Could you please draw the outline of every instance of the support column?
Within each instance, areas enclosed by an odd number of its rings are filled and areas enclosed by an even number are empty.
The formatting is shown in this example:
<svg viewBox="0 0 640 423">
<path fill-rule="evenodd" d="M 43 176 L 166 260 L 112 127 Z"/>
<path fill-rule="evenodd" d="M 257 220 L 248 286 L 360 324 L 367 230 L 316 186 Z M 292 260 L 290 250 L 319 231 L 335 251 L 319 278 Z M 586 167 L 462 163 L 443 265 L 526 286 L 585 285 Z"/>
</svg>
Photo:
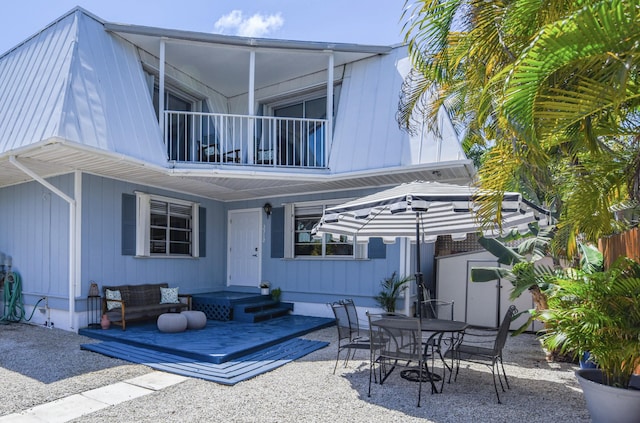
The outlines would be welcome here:
<svg viewBox="0 0 640 423">
<path fill-rule="evenodd" d="M 160 42 L 159 84 L 158 108 L 159 112 L 159 124 L 161 131 L 163 135 L 163 139 L 166 144 L 165 123 L 164 125 L 165 117 L 164 113 L 165 103 L 164 99 L 165 95 L 165 52 L 166 42 L 163 37 Z"/>
<path fill-rule="evenodd" d="M 255 140 L 255 125 L 256 119 L 254 118 L 255 114 L 255 50 L 250 50 L 249 77 L 248 102 L 248 115 L 249 115 L 247 132 L 248 134 L 248 140 L 247 144 L 248 148 L 247 155 L 247 159 L 248 163 L 254 163 L 254 155 L 257 148 L 257 140 Z"/>
<path fill-rule="evenodd" d="M 328 56 L 327 83 L 327 100 L 326 105 L 327 127 L 325 131 L 325 141 L 323 155 L 323 166 L 328 166 L 328 150 L 332 144 L 333 122 L 333 109 L 334 87 L 334 55 L 332 51 Z"/>
</svg>

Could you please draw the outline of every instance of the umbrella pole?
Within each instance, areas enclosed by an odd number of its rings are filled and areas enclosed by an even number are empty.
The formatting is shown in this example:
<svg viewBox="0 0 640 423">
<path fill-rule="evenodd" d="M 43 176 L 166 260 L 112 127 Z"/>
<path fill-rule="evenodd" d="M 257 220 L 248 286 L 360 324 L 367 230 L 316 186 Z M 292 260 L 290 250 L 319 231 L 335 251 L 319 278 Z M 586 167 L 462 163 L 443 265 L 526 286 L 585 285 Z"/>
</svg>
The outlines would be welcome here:
<svg viewBox="0 0 640 423">
<path fill-rule="evenodd" d="M 418 300 L 417 309 L 417 317 L 421 319 L 421 307 L 423 300 L 423 276 L 421 272 L 420 237 L 419 212 L 416 212 L 416 271 L 415 275 L 417 288 L 417 296 Z"/>
</svg>

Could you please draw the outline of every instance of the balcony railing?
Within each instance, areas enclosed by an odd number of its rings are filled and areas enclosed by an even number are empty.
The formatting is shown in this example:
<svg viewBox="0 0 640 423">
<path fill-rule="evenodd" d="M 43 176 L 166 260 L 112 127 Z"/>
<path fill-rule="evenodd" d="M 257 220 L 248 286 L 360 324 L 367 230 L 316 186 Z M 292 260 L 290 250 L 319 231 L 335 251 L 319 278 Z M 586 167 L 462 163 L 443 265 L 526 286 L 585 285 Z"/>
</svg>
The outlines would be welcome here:
<svg viewBox="0 0 640 423">
<path fill-rule="evenodd" d="M 164 130 L 164 138 L 169 159 L 176 162 L 191 163 L 208 163 L 225 164 L 241 166 L 319 168 L 327 168 L 327 120 L 319 119 L 287 118 L 174 111 L 165 111 Z"/>
</svg>

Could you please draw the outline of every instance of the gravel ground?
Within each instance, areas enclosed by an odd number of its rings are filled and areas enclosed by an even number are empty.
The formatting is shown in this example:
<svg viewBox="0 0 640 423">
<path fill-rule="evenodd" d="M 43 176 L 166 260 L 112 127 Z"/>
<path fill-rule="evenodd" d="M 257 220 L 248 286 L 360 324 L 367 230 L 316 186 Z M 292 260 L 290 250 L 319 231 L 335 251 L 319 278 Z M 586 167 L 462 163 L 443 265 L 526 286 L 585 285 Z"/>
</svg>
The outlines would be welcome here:
<svg viewBox="0 0 640 423">
<path fill-rule="evenodd" d="M 373 384 L 371 397 L 367 396 L 369 375 L 367 353 L 360 351 L 347 368 L 338 367 L 336 374 L 332 374 L 336 351 L 336 328 L 328 328 L 308 334 L 306 338 L 332 342 L 329 346 L 270 372 L 232 386 L 226 386 L 193 378 L 137 399 L 106 408 L 78 419 L 73 422 L 190 422 L 213 421 L 240 422 L 438 422 L 558 422 L 569 423 L 590 421 L 581 389 L 573 373 L 577 367 L 569 363 L 547 363 L 538 342 L 533 335 L 527 334 L 508 339 L 504 355 L 506 371 L 512 388 L 501 396 L 503 404 L 497 404 L 490 372 L 487 366 L 465 364 L 456 382 L 444 385 L 444 393 L 431 395 L 428 385 L 424 385 L 422 407 L 416 408 L 417 385 L 400 378 L 397 371 L 382 386 Z M 0 325 L 0 416 L 18 412 L 52 400 L 149 373 L 153 369 L 80 349 L 79 344 L 97 341 L 70 332 L 22 324 Z"/>
</svg>

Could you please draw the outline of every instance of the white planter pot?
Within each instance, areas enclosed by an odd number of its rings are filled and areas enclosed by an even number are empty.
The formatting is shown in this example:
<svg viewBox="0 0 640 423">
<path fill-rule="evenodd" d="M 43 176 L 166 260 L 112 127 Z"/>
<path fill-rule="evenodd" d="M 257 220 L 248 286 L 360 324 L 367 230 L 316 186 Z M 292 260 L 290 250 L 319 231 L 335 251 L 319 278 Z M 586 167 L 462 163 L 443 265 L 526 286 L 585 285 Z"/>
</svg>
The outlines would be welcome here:
<svg viewBox="0 0 640 423">
<path fill-rule="evenodd" d="M 582 388 L 588 409 L 590 413 L 593 423 L 635 423 L 640 421 L 640 390 L 634 389 L 622 389 L 601 384 L 602 378 L 601 370 L 597 369 L 581 369 L 576 371 L 576 376 Z M 633 386 L 637 386 L 637 381 L 632 381 Z"/>
<path fill-rule="evenodd" d="M 270 289 L 268 288 L 261 288 L 261 295 L 269 295 L 270 293 Z"/>
</svg>

